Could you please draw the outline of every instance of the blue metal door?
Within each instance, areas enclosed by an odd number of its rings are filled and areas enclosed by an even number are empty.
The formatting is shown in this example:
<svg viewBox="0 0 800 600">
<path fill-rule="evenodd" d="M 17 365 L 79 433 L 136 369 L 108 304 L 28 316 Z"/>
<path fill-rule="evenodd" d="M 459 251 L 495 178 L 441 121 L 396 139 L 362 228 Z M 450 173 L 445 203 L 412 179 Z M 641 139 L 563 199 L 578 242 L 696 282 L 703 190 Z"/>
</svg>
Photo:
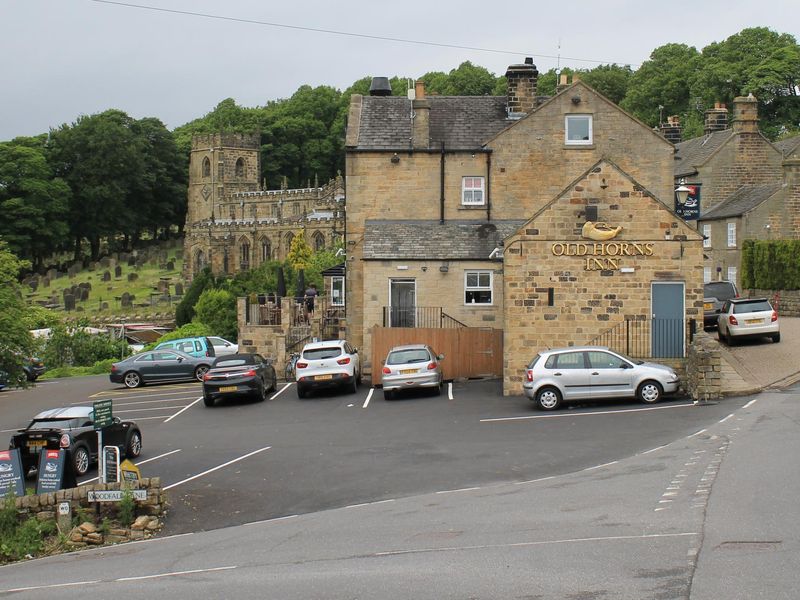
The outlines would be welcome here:
<svg viewBox="0 0 800 600">
<path fill-rule="evenodd" d="M 655 358 L 670 358 L 683 357 L 685 345 L 684 339 L 685 331 L 684 319 L 685 311 L 684 307 L 685 297 L 683 282 L 652 282 L 651 287 L 651 356 Z"/>
</svg>

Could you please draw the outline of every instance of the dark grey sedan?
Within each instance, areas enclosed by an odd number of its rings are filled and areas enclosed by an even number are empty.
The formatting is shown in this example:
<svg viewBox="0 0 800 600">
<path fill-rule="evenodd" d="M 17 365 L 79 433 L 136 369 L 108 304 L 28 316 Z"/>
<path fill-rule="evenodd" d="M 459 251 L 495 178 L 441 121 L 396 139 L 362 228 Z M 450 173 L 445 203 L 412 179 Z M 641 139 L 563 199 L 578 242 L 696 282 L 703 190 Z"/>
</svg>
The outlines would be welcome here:
<svg viewBox="0 0 800 600">
<path fill-rule="evenodd" d="M 137 354 L 112 365 L 110 379 L 111 383 L 121 383 L 130 388 L 135 388 L 145 384 L 191 380 L 202 381 L 203 377 L 210 367 L 210 362 L 214 358 L 204 357 L 194 357 L 183 352 L 175 350 L 155 350 Z"/>
</svg>

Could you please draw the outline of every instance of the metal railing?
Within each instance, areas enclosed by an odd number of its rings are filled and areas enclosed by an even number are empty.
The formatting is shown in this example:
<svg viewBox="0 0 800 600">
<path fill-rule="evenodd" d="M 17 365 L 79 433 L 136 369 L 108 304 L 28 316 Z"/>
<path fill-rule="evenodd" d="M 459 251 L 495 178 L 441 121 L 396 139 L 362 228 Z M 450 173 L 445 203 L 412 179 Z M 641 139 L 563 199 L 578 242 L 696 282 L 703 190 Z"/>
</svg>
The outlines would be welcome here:
<svg viewBox="0 0 800 600">
<path fill-rule="evenodd" d="M 443 312 L 441 307 L 398 306 L 383 307 L 383 327 L 406 328 L 453 328 L 466 327 L 466 325 Z"/>
<path fill-rule="evenodd" d="M 685 356 L 687 346 L 691 342 L 696 331 L 696 319 L 671 319 L 655 318 L 651 319 L 627 318 L 625 320 L 590 340 L 589 345 L 606 346 L 613 350 L 627 355 L 634 358 L 681 358 Z"/>
<path fill-rule="evenodd" d="M 258 296 L 256 302 L 252 302 L 248 296 L 245 300 L 246 304 L 245 311 L 247 325 L 281 325 L 281 317 L 280 298 L 264 296 Z"/>
</svg>

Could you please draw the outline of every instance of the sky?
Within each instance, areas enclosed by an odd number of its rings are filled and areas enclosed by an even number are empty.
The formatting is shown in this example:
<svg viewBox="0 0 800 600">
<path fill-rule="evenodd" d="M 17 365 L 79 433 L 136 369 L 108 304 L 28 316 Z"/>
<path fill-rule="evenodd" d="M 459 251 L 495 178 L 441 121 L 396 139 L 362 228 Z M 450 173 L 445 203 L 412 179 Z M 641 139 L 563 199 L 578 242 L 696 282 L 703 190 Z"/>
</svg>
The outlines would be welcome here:
<svg viewBox="0 0 800 600">
<path fill-rule="evenodd" d="M 710 0 L 594 0 L 501 2 L 482 0 L 297 0 L 293 1 L 249 0 L 0 0 L 0 140 L 43 133 L 79 118 L 115 107 L 135 118 L 156 117 L 171 129 L 204 115 L 227 97 L 248 108 L 290 96 L 302 85 L 329 85 L 343 90 L 363 76 L 398 76 L 416 78 L 430 71 L 449 71 L 467 60 L 498 75 L 530 55 L 541 72 L 557 67 L 589 68 L 610 62 L 638 67 L 654 49 L 668 43 L 683 43 L 701 49 L 713 41 L 721 41 L 747 27 L 763 26 L 800 37 L 800 11 L 795 0 L 726 1 Z"/>
</svg>

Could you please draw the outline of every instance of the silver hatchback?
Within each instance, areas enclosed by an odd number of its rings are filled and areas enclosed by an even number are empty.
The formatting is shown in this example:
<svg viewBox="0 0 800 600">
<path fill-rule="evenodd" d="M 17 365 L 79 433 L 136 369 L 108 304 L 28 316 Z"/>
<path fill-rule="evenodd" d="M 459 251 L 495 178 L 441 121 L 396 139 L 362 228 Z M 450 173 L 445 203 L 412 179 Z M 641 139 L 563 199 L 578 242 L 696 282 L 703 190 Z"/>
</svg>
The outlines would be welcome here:
<svg viewBox="0 0 800 600">
<path fill-rule="evenodd" d="M 667 366 L 635 360 L 604 347 L 588 346 L 545 350 L 536 355 L 526 368 L 523 383 L 524 394 L 543 410 L 557 410 L 564 401 L 612 398 L 636 398 L 645 403 L 656 403 L 666 394 L 676 393 L 679 386 L 679 377 L 673 369 Z"/>
<path fill-rule="evenodd" d="M 395 346 L 389 352 L 382 369 L 382 386 L 385 399 L 389 400 L 393 397 L 394 393 L 400 390 L 417 388 L 431 389 L 440 395 L 443 382 L 443 376 L 441 365 L 444 355 L 435 353 L 431 347 L 423 344 Z"/>
</svg>

